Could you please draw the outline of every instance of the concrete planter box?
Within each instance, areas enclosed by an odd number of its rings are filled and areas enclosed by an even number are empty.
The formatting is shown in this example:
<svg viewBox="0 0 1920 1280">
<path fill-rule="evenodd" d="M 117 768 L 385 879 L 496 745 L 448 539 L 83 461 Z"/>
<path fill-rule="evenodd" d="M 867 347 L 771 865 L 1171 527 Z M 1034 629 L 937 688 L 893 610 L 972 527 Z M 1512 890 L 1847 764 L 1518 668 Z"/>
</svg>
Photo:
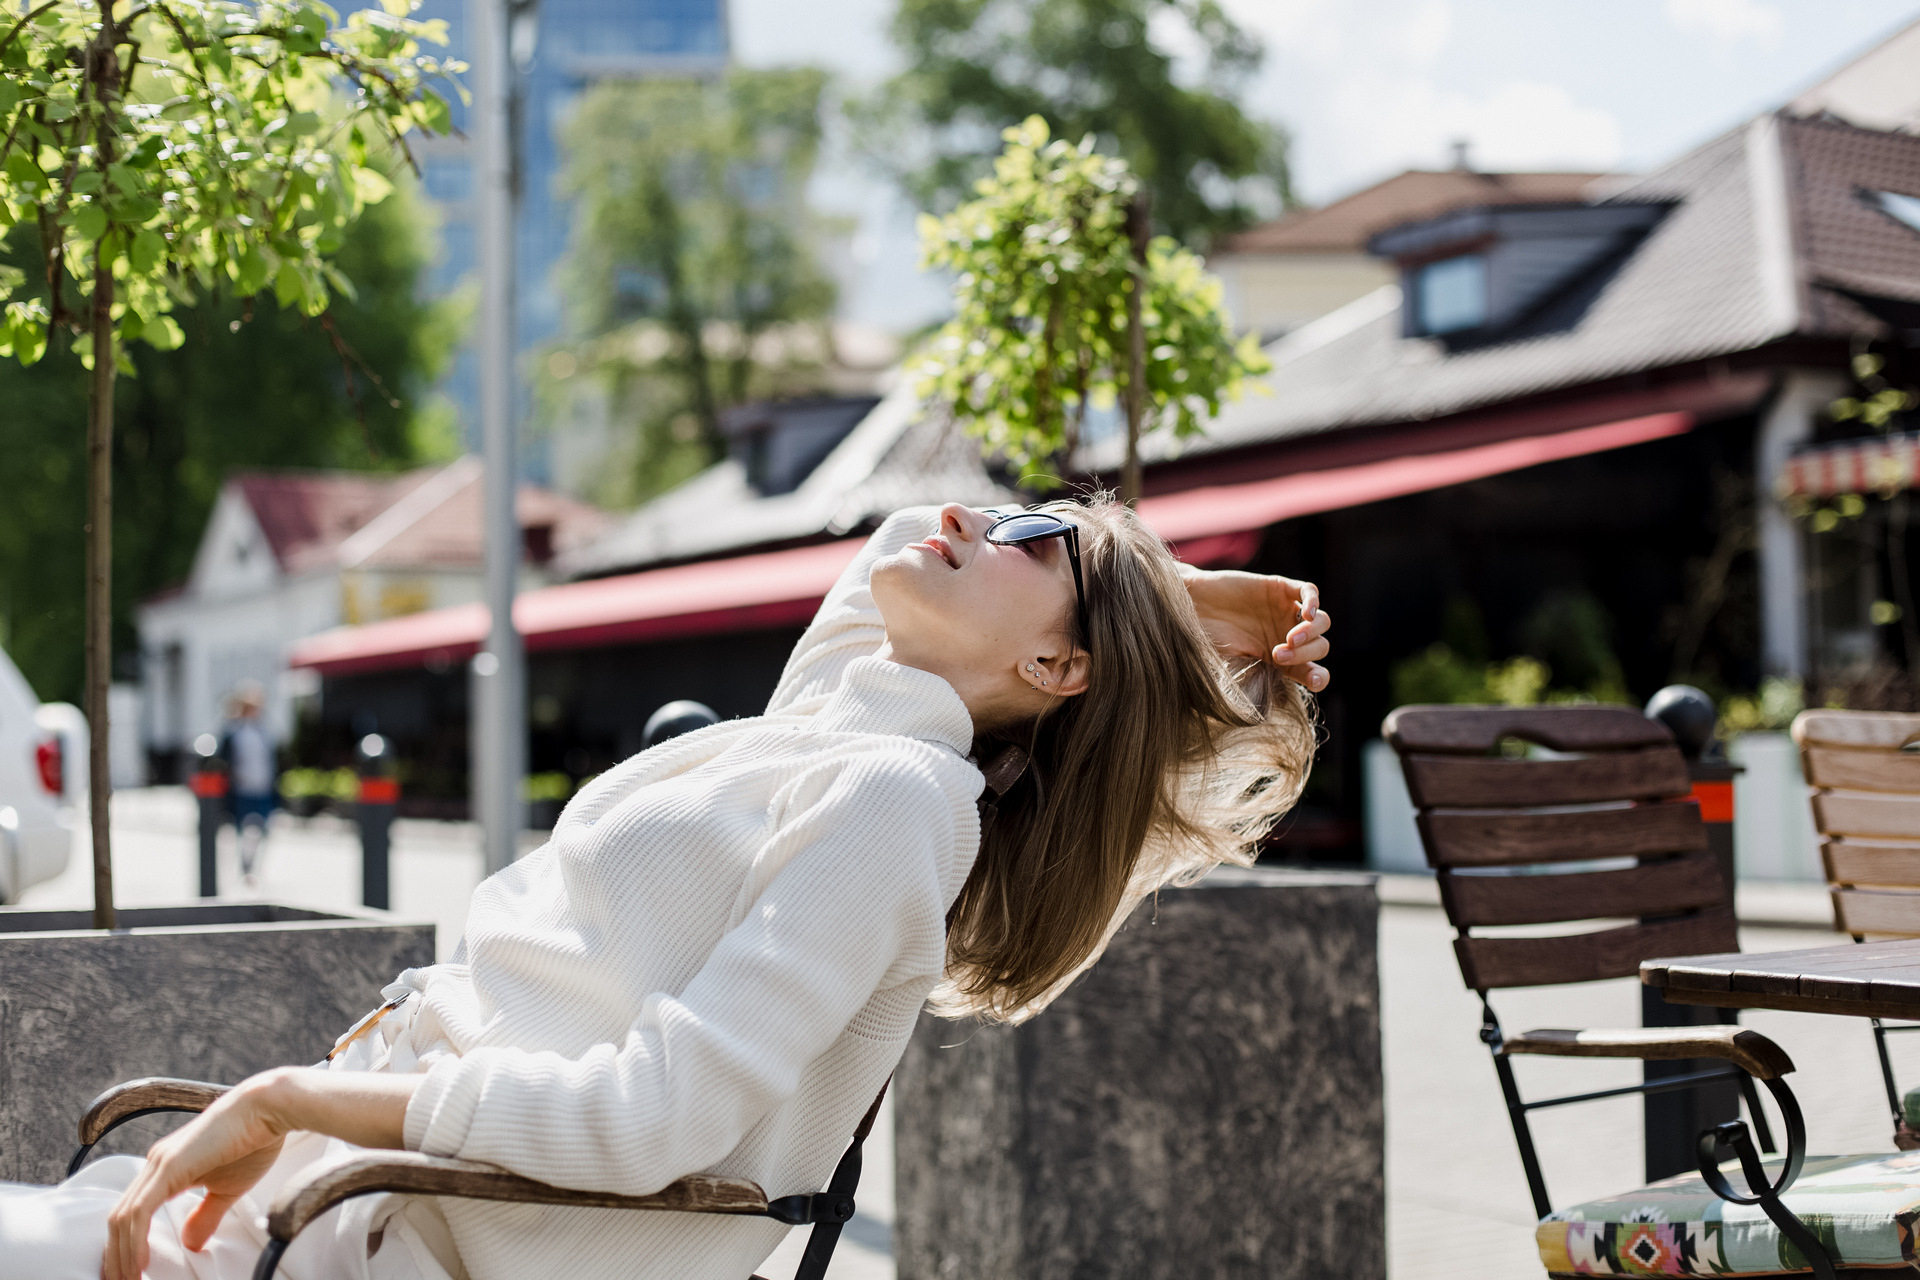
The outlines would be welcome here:
<svg viewBox="0 0 1920 1280">
<path fill-rule="evenodd" d="M 1382 1094 L 1375 895 L 1371 876 L 1222 869 L 1193 889 L 1167 891 L 1141 906 L 1098 964 L 1037 1019 L 1016 1028 L 958 1025 L 923 1015 L 895 1078 L 895 1254 L 900 1280 L 1019 1280 L 1055 1276 L 1087 1280 L 1378 1280 L 1385 1275 Z"/>
<path fill-rule="evenodd" d="M 275 1065 L 315 1063 L 353 1021 L 379 1004 L 379 990 L 404 969 L 434 963 L 434 927 L 376 915 L 347 916 L 257 903 L 216 904 L 122 910 L 114 932 L 93 931 L 88 912 L 0 908 L 0 1181 L 58 1182 L 76 1145 L 75 1128 L 83 1107 L 106 1086 L 131 1078 L 162 1075 L 230 1083 Z M 154 1116 L 132 1123 L 109 1139 L 102 1149 L 139 1151 L 179 1120 Z"/>
</svg>

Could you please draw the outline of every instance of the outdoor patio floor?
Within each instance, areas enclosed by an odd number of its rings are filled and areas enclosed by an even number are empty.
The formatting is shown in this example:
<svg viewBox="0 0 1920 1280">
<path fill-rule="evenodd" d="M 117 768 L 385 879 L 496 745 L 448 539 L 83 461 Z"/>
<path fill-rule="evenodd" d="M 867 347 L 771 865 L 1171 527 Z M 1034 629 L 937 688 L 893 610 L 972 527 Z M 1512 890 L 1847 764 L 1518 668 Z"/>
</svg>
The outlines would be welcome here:
<svg viewBox="0 0 1920 1280">
<path fill-rule="evenodd" d="M 1487 1054 L 1477 1037 L 1478 1003 L 1460 984 L 1447 925 L 1426 882 L 1395 876 L 1383 884 L 1380 946 L 1388 1134 L 1387 1177 L 1389 1274 L 1393 1280 L 1538 1280 L 1529 1199 Z M 1790 1080 L 1805 1107 L 1814 1152 L 1885 1151 L 1891 1144 L 1869 1027 L 1865 1020 L 1760 1012 L 1744 1020 L 1779 1041 L 1800 1068 Z M 1640 1103 L 1624 1097 L 1536 1114 L 1535 1127 L 1549 1188 L 1557 1205 L 1618 1190 L 1641 1182 Z M 192 801 L 182 789 L 125 792 L 115 804 L 117 897 L 123 906 L 184 901 L 196 891 Z M 393 892 L 398 913 L 436 921 L 443 957 L 459 935 L 468 895 L 481 876 L 475 829 L 466 824 L 401 822 L 394 833 Z M 269 837 L 257 896 L 293 905 L 352 907 L 358 890 L 358 845 L 349 825 L 325 819 L 302 824 L 281 817 Z M 891 1280 L 891 1114 L 870 1141 L 859 1215 L 844 1237 L 830 1274 L 836 1280 Z M 1637 1025 L 1639 993 L 1631 979 L 1509 994 L 1495 1003 L 1507 1027 Z M 1535 1059 L 1516 1062 L 1522 1088 L 1532 1094 L 1594 1090 L 1637 1080 L 1638 1065 L 1630 1062 Z M 1820 886 L 1743 886 L 1742 918 L 1820 922 L 1826 897 Z M 1831 945 L 1835 935 L 1823 929 L 1765 924 L 1742 928 L 1748 951 Z M 65 876 L 29 891 L 28 906 L 86 905 L 90 891 L 86 867 L 77 857 Z M 1920 1035 L 1893 1041 L 1902 1081 L 1920 1084 Z M 760 1273 L 777 1280 L 792 1274 L 805 1234 L 797 1231 Z M 238 885 L 229 832 L 222 837 L 222 885 Z"/>
</svg>

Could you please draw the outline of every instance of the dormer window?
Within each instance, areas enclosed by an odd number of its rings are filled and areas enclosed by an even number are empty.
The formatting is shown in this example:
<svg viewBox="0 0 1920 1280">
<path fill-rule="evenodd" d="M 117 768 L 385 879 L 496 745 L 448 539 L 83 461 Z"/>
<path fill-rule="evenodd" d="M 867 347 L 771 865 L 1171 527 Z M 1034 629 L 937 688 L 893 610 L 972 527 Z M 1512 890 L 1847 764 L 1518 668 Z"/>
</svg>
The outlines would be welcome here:
<svg viewBox="0 0 1920 1280">
<path fill-rule="evenodd" d="M 1453 350 L 1573 327 L 1610 276 L 1667 212 L 1669 204 L 1557 204 L 1472 207 L 1388 229 L 1369 240 L 1370 251 L 1398 262 L 1403 295 L 1403 332 L 1406 336 L 1438 338 Z"/>
<path fill-rule="evenodd" d="M 1421 266 L 1413 274 L 1418 327 L 1423 334 L 1438 336 L 1482 327 L 1487 321 L 1487 263 L 1484 254 L 1470 253 L 1441 259 Z"/>
<path fill-rule="evenodd" d="M 1861 190 L 1862 198 L 1888 216 L 1912 230 L 1920 232 L 1920 198 L 1884 190 Z"/>
</svg>

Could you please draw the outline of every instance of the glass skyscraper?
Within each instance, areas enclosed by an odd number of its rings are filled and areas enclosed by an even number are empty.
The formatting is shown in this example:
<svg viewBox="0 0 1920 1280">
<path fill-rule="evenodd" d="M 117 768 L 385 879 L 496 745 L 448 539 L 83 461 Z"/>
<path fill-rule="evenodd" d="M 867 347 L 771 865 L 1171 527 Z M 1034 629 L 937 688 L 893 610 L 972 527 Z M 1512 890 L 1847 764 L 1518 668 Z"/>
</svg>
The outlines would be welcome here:
<svg viewBox="0 0 1920 1280">
<path fill-rule="evenodd" d="M 554 187 L 562 163 L 558 134 L 578 96 L 594 81 L 605 78 L 716 73 L 725 67 L 729 47 L 724 0 L 539 0 L 532 29 L 532 57 L 526 58 L 526 32 L 516 32 L 516 61 L 523 67 L 521 128 L 522 186 L 516 233 L 516 288 L 519 347 L 524 353 L 560 334 L 563 305 L 555 276 L 569 235 L 570 216 Z M 476 267 L 476 246 L 469 143 L 459 139 L 427 139 L 416 147 L 426 194 L 440 214 L 442 251 L 426 279 L 431 296 L 450 294 Z M 477 447 L 478 391 L 472 352 L 463 352 L 443 388 L 456 403 L 468 446 Z M 416 16 L 447 21 L 451 36 L 448 54 L 469 61 L 467 0 L 424 0 Z M 534 450 L 525 457 L 530 479 L 544 479 L 543 459 Z M 470 133 L 465 111 L 456 101 L 453 122 L 464 133 Z"/>
</svg>

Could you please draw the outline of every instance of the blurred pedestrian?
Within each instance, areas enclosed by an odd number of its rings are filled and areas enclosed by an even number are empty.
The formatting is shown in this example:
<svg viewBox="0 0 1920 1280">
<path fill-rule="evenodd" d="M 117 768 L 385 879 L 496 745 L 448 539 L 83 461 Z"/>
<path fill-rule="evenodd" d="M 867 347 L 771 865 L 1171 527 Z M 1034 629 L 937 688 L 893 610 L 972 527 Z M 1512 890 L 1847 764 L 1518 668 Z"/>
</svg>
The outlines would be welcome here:
<svg viewBox="0 0 1920 1280">
<path fill-rule="evenodd" d="M 219 753 L 229 766 L 230 800 L 238 838 L 238 851 L 243 884 L 250 889 L 257 885 L 256 868 L 268 821 L 276 804 L 276 757 L 274 744 L 261 716 L 265 702 L 265 690 L 258 681 L 245 680 L 236 685 L 227 702 L 227 721 Z"/>
</svg>

